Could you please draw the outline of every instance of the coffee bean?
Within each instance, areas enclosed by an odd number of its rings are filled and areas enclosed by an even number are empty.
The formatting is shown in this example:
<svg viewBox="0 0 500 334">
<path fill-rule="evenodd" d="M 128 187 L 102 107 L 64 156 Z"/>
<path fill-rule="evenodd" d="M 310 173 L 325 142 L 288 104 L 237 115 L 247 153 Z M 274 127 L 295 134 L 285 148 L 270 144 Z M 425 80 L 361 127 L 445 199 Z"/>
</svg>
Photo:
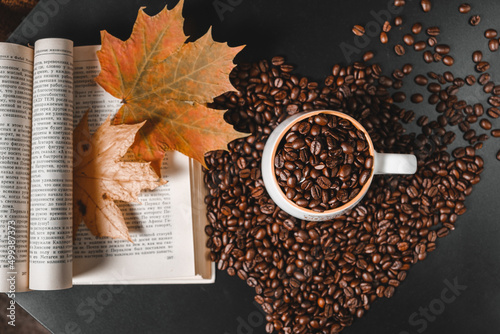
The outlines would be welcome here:
<svg viewBox="0 0 500 334">
<path fill-rule="evenodd" d="M 405 49 L 401 44 L 397 44 L 394 49 L 396 54 L 399 56 L 401 56 L 405 54 Z"/>
<path fill-rule="evenodd" d="M 499 109 L 496 107 L 492 107 L 487 110 L 488 117 L 489 116 L 495 119 L 500 117 L 500 109 Z"/>
<path fill-rule="evenodd" d="M 424 61 L 427 63 L 432 63 L 434 61 L 433 54 L 429 51 L 425 51 L 423 54 Z"/>
<path fill-rule="evenodd" d="M 374 57 L 374 53 L 372 51 L 368 51 L 364 53 L 363 57 L 363 61 L 366 62 L 370 61 Z"/>
<path fill-rule="evenodd" d="M 497 160 L 500 160 L 500 150 L 498 151 L 496 156 Z"/>
<path fill-rule="evenodd" d="M 482 18 L 478 15 L 474 15 L 470 18 L 469 22 L 472 26 L 476 26 L 480 23 L 481 19 Z"/>
<path fill-rule="evenodd" d="M 491 96 L 490 98 L 489 96 L 488 102 L 495 107 L 500 107 L 500 97 L 496 96 Z"/>
<path fill-rule="evenodd" d="M 486 130 L 490 130 L 492 128 L 492 124 L 489 120 L 485 119 L 481 119 L 480 123 L 479 123 L 482 128 Z"/>
<path fill-rule="evenodd" d="M 411 96 L 411 101 L 414 103 L 421 103 L 424 99 L 422 95 L 423 94 L 416 93 Z"/>
<path fill-rule="evenodd" d="M 397 7 L 401 7 L 405 5 L 405 0 L 394 0 L 394 6 Z"/>
<path fill-rule="evenodd" d="M 386 44 L 388 41 L 388 37 L 387 33 L 382 31 L 380 34 L 380 40 L 382 44 Z"/>
<path fill-rule="evenodd" d="M 365 33 L 365 28 L 363 26 L 359 25 L 354 25 L 353 29 L 352 27 L 352 31 L 355 35 L 359 36 L 363 36 Z"/>
<path fill-rule="evenodd" d="M 468 75 L 466 78 L 466 83 L 470 86 L 474 85 L 476 83 L 476 79 L 475 76 L 472 75 Z"/>
<path fill-rule="evenodd" d="M 494 29 L 487 29 L 485 32 L 485 37 L 488 39 L 496 38 L 497 36 L 497 31 Z"/>
<path fill-rule="evenodd" d="M 284 57 L 280 56 L 276 56 L 272 58 L 272 65 L 275 66 L 279 66 L 283 64 L 284 64 Z"/>
<path fill-rule="evenodd" d="M 385 21 L 383 25 L 382 30 L 387 33 L 388 32 L 390 31 L 392 27 L 391 26 L 389 22 L 387 21 Z"/>
<path fill-rule="evenodd" d="M 452 66 L 454 63 L 454 58 L 448 55 L 446 56 L 445 56 L 442 60 L 444 64 L 448 66 Z"/>
<path fill-rule="evenodd" d="M 440 54 L 444 55 L 449 53 L 450 52 L 450 48 L 449 46 L 444 44 L 440 44 L 435 47 L 435 51 Z"/>
<path fill-rule="evenodd" d="M 407 34 L 403 36 L 403 40 L 406 45 L 411 46 L 414 44 L 414 40 L 415 41 L 413 36 L 409 34 Z"/>
<path fill-rule="evenodd" d="M 413 65 L 409 64 L 405 64 L 403 67 L 403 72 L 405 75 L 409 75 L 413 70 Z"/>
<path fill-rule="evenodd" d="M 413 44 L 413 47 L 416 52 L 417 51 L 421 51 L 425 49 L 426 47 L 426 43 L 424 41 L 420 41 Z"/>
<path fill-rule="evenodd" d="M 418 85 L 423 86 L 427 85 L 428 81 L 427 77 L 426 77 L 422 75 L 417 75 L 414 80 Z"/>
<path fill-rule="evenodd" d="M 483 56 L 481 51 L 477 50 L 479 51 L 474 51 L 473 54 L 473 61 L 476 63 L 478 63 L 482 61 L 482 56 Z"/>
<path fill-rule="evenodd" d="M 490 65 L 489 63 L 485 61 L 482 61 L 478 63 L 477 62 L 476 69 L 479 72 L 483 72 L 487 71 L 490 67 Z"/>
<path fill-rule="evenodd" d="M 426 29 L 426 31 L 427 35 L 432 36 L 438 36 L 440 33 L 440 29 L 439 27 L 433 26 L 434 27 L 430 27 Z"/>
<path fill-rule="evenodd" d="M 422 10 L 427 13 L 428 12 L 431 10 L 431 1 L 429 0 L 421 0 L 420 3 Z"/>
<path fill-rule="evenodd" d="M 494 52 L 498 50 L 499 48 L 499 40 L 494 38 L 492 40 L 491 38 L 488 44 L 488 48 L 489 46 L 490 51 Z"/>
<path fill-rule="evenodd" d="M 427 44 L 431 47 L 433 47 L 437 45 L 437 41 L 436 37 L 429 37 L 427 41 Z"/>
<path fill-rule="evenodd" d="M 403 23 L 403 19 L 399 16 L 397 16 L 394 20 L 394 25 L 397 26 L 401 26 Z"/>
<path fill-rule="evenodd" d="M 500 129 L 495 129 L 491 131 L 491 134 L 492 136 L 497 138 L 500 137 Z"/>
<path fill-rule="evenodd" d="M 468 4 L 466 3 L 459 5 L 459 12 L 465 14 L 470 12 L 471 8 L 472 7 Z"/>
<path fill-rule="evenodd" d="M 414 24 L 411 29 L 413 34 L 417 35 L 418 34 L 421 32 L 422 28 L 422 24 L 418 22 Z"/>
</svg>

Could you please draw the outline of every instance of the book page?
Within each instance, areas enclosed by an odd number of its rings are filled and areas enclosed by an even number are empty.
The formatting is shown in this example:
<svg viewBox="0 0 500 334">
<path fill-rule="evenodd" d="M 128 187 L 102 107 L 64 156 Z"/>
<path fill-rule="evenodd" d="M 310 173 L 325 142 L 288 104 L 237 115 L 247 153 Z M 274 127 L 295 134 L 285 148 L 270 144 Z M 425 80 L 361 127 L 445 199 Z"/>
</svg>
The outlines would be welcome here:
<svg viewBox="0 0 500 334">
<path fill-rule="evenodd" d="M 0 292 L 28 291 L 28 259 L 29 203 L 31 126 L 32 85 L 33 63 L 33 50 L 27 47 L 0 42 L 0 188 Z"/>
<path fill-rule="evenodd" d="M 32 138 L 30 229 L 30 289 L 41 290 L 51 290 L 68 288 L 72 286 L 72 167 L 73 95 L 73 42 L 62 39 L 43 39 L 35 43 L 33 82 Z"/>
<path fill-rule="evenodd" d="M 127 223 L 133 243 L 128 241 L 105 238 L 98 238 L 92 235 L 82 222 L 79 228 L 73 251 L 74 265 L 74 284 L 141 283 L 161 282 L 169 278 L 194 277 L 193 219 L 191 209 L 189 158 L 177 152 L 169 152 L 164 161 L 162 174 L 168 183 L 152 191 L 145 191 L 138 197 L 142 204 L 118 203 Z M 108 116 L 114 116 L 121 104 L 119 99 L 114 98 L 97 85 L 93 78 L 99 74 L 99 64 L 95 54 L 99 46 L 75 48 L 74 70 L 75 116 L 75 126 L 85 112 L 89 111 L 89 126 L 92 134 Z"/>
</svg>

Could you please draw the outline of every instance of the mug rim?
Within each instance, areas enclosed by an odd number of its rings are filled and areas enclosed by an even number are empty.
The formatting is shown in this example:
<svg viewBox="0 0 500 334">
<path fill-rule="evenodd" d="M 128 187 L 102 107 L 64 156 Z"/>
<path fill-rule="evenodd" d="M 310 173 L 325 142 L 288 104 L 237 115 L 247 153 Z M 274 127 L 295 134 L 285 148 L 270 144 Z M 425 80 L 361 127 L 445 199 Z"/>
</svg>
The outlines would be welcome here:
<svg viewBox="0 0 500 334">
<path fill-rule="evenodd" d="M 354 206 L 358 203 L 367 192 L 372 182 L 374 175 L 375 165 L 375 161 L 371 169 L 370 176 L 368 180 L 357 195 L 346 203 L 338 207 L 320 212 L 308 208 L 302 207 L 298 205 L 287 197 L 278 183 L 274 161 L 278 147 L 286 133 L 297 123 L 305 119 L 318 114 L 329 114 L 346 119 L 352 123 L 356 129 L 360 130 L 364 133 L 366 141 L 368 142 L 370 155 L 375 159 L 375 150 L 370 136 L 367 131 L 359 122 L 349 115 L 339 111 L 333 110 L 318 110 L 314 111 L 307 111 L 299 114 L 294 118 L 289 118 L 289 123 L 282 129 L 281 129 L 277 138 L 273 140 L 273 144 L 270 156 L 271 171 L 273 187 L 277 189 L 280 196 L 287 204 L 309 216 L 314 217 L 331 216 L 329 215 L 337 216 Z M 282 208 L 284 210 L 291 214 L 291 213 Z"/>
</svg>

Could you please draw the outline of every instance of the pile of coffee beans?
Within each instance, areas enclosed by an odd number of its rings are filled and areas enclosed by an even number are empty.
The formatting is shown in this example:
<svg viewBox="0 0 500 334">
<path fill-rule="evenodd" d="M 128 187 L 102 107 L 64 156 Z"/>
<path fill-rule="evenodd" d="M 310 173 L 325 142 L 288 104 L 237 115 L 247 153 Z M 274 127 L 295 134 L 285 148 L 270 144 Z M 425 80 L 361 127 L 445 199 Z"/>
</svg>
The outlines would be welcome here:
<svg viewBox="0 0 500 334">
<path fill-rule="evenodd" d="M 444 237 L 454 230 L 459 216 L 466 212 L 465 200 L 479 180 L 485 164 L 478 153 L 488 136 L 500 137 L 500 129 L 494 129 L 494 120 L 500 116 L 498 98 L 484 99 L 492 107 L 484 107 L 482 102 L 472 105 L 458 97 L 461 88 L 479 83 L 486 94 L 493 96 L 500 94 L 488 73 L 489 66 L 478 52 L 473 55 L 476 66 L 470 75 L 460 78 L 448 71 L 443 73 L 420 73 L 414 80 L 419 84 L 427 86 L 428 100 L 423 94 L 411 98 L 416 103 L 427 103 L 435 108 L 437 115 L 416 117 L 413 111 L 401 108 L 396 103 L 405 101 L 406 95 L 399 91 L 405 79 L 414 69 L 410 63 L 386 76 L 378 64 L 367 64 L 375 54 L 367 51 L 362 60 L 347 66 L 335 65 L 322 85 L 294 74 L 294 68 L 279 57 L 250 64 L 239 64 L 230 76 L 237 90 L 216 98 L 213 107 L 227 110 L 226 121 L 240 131 L 252 133 L 247 137 L 230 142 L 228 151 L 218 151 L 207 154 L 205 180 L 210 192 L 206 199 L 209 224 L 206 228 L 211 256 L 219 268 L 247 282 L 256 291 L 255 299 L 266 313 L 267 333 L 338 333 L 367 311 L 377 298 L 391 298 L 412 265 L 425 259 L 428 253 L 436 249 L 438 238 Z M 305 111 L 325 109 L 337 110 L 348 114 L 361 123 L 368 132 L 377 151 L 415 154 L 419 160 L 416 175 L 375 176 L 367 194 L 352 211 L 331 221 L 317 222 L 303 221 L 290 216 L 276 206 L 267 193 L 260 172 L 262 151 L 269 135 L 276 126 L 289 116 Z M 419 50 L 440 45 L 436 38 L 438 30 L 432 28 L 428 42 L 420 46 Z M 434 61 L 442 61 L 450 50 L 442 46 L 431 54 Z M 419 131 L 406 132 L 403 124 L 415 121 Z M 414 24 L 411 31 L 414 35 L 423 30 L 422 24 Z M 461 13 L 469 13 L 471 6 L 464 4 L 459 7 Z M 407 37 L 405 42 L 416 47 L 418 43 Z M 456 141 L 461 132 L 464 141 Z M 423 6 L 430 9 L 428 2 L 422 2 Z M 401 7 L 406 2 L 397 0 Z M 400 18 L 395 26 L 403 24 Z M 481 129 L 473 126 L 477 121 Z"/>
<path fill-rule="evenodd" d="M 357 196 L 372 174 L 373 160 L 364 132 L 356 128 L 354 124 L 346 118 L 339 117 L 331 114 L 320 113 L 309 117 L 293 125 L 284 136 L 278 147 L 274 162 L 276 178 L 285 196 L 299 206 L 318 212 L 334 209 L 347 203 Z"/>
</svg>

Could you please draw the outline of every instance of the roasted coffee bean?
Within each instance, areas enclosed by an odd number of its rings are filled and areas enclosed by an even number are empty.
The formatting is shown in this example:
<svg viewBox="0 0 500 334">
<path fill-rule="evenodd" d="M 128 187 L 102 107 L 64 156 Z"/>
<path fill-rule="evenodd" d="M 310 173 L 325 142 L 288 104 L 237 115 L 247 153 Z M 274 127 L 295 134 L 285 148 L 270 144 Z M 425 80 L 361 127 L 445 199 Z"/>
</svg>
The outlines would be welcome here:
<svg viewBox="0 0 500 334">
<path fill-rule="evenodd" d="M 426 47 L 426 43 L 424 41 L 420 41 L 413 44 L 413 47 L 416 52 L 417 51 L 421 51 L 425 49 Z"/>
<path fill-rule="evenodd" d="M 355 25 L 352 30 L 353 33 L 358 36 L 363 36 L 365 33 L 365 28 L 363 26 L 359 25 Z"/>
<path fill-rule="evenodd" d="M 379 37 L 382 44 L 386 44 L 388 41 L 388 37 L 387 33 L 382 31 L 383 32 L 381 32 Z"/>
<path fill-rule="evenodd" d="M 473 61 L 476 63 L 478 63 L 482 61 L 482 58 L 483 56 L 481 51 L 478 50 L 473 52 Z"/>
<path fill-rule="evenodd" d="M 454 63 L 454 58 L 448 55 L 446 56 L 445 56 L 442 60 L 444 64 L 448 66 L 452 66 Z"/>
<path fill-rule="evenodd" d="M 489 108 L 487 111 L 488 116 L 495 119 L 500 117 L 500 109 L 499 109 L 496 107 L 491 107 L 493 108 Z"/>
<path fill-rule="evenodd" d="M 485 61 L 482 61 L 478 63 L 477 62 L 476 69 L 479 72 L 483 72 L 487 71 L 490 67 L 490 65 L 489 63 Z"/>
<path fill-rule="evenodd" d="M 486 130 L 490 130 L 492 128 L 492 124 L 489 120 L 485 119 L 481 119 L 480 123 L 479 123 L 482 128 Z"/>
<path fill-rule="evenodd" d="M 495 107 L 500 107 L 500 97 L 496 96 L 492 96 L 488 98 L 488 102 Z"/>
<path fill-rule="evenodd" d="M 423 102 L 424 98 L 423 98 L 422 94 L 416 93 L 411 96 L 411 101 L 414 103 L 419 103 Z"/>
<path fill-rule="evenodd" d="M 389 22 L 387 21 L 385 21 L 382 28 L 382 31 L 386 32 L 386 33 L 390 31 L 392 27 L 391 26 Z"/>
<path fill-rule="evenodd" d="M 500 150 L 498 151 L 496 156 L 497 160 L 500 160 Z"/>
<path fill-rule="evenodd" d="M 411 46 L 413 45 L 415 41 L 413 36 L 409 34 L 407 34 L 403 36 L 403 40 L 406 45 Z"/>
<path fill-rule="evenodd" d="M 432 63 L 434 61 L 433 54 L 429 51 L 425 51 L 423 54 L 423 58 L 426 63 Z"/>
<path fill-rule="evenodd" d="M 465 3 L 463 4 L 461 4 L 458 9 L 459 9 L 459 12 L 465 14 L 470 12 L 471 8 L 471 6 L 469 4 Z"/>
<path fill-rule="evenodd" d="M 417 35 L 418 33 L 419 35 L 422 30 L 422 24 L 418 22 L 414 24 L 411 29 L 413 34 Z"/>
<path fill-rule="evenodd" d="M 496 130 L 492 130 L 491 133 L 492 136 L 498 138 L 496 137 L 500 137 L 500 129 L 494 129 Z"/>
<path fill-rule="evenodd" d="M 394 21 L 394 25 L 397 26 L 401 26 L 403 23 L 403 19 L 399 16 L 395 18 Z"/>
<path fill-rule="evenodd" d="M 478 15 L 474 15 L 470 18 L 469 22 L 472 26 L 476 26 L 480 23 L 481 19 L 482 18 Z"/>
<path fill-rule="evenodd" d="M 438 36 L 440 33 L 440 29 L 439 27 L 433 26 L 434 27 L 430 27 L 426 29 L 426 31 L 427 35 L 432 36 Z"/>
<path fill-rule="evenodd" d="M 394 0 L 394 6 L 397 7 L 401 7 L 405 5 L 405 0 Z"/>
<path fill-rule="evenodd" d="M 475 84 L 476 83 L 476 79 L 475 76 L 471 75 L 468 75 L 465 80 L 468 85 L 471 86 Z"/>
<path fill-rule="evenodd" d="M 435 47 L 435 51 L 440 54 L 444 55 L 449 53 L 450 52 L 450 48 L 449 46 L 444 44 L 440 44 Z"/>
<path fill-rule="evenodd" d="M 415 82 L 416 83 L 421 86 L 424 86 L 428 84 L 428 80 L 427 77 L 426 77 L 422 75 L 417 75 L 414 80 Z"/>
<path fill-rule="evenodd" d="M 488 46 L 491 52 L 494 52 L 498 50 L 499 48 L 499 40 L 497 39 L 491 39 L 488 44 Z"/>
<path fill-rule="evenodd" d="M 429 0 L 421 0 L 420 3 L 422 10 L 427 13 L 428 12 L 431 10 L 431 1 Z"/>
<path fill-rule="evenodd" d="M 427 44 L 431 47 L 433 47 L 437 45 L 437 41 L 436 37 L 429 37 L 427 41 Z"/>
<path fill-rule="evenodd" d="M 374 57 L 374 53 L 372 51 L 368 51 L 364 53 L 363 57 L 363 61 L 366 62 L 370 61 Z"/>
<path fill-rule="evenodd" d="M 413 65 L 409 64 L 405 64 L 403 67 L 403 72 L 405 75 L 409 75 L 413 70 Z"/>
<path fill-rule="evenodd" d="M 487 29 L 485 32 L 485 37 L 488 39 L 496 38 L 497 36 L 497 31 L 494 29 Z"/>
<path fill-rule="evenodd" d="M 401 44 L 397 44 L 394 49 L 396 54 L 399 56 L 401 56 L 405 54 L 405 49 Z"/>
</svg>

